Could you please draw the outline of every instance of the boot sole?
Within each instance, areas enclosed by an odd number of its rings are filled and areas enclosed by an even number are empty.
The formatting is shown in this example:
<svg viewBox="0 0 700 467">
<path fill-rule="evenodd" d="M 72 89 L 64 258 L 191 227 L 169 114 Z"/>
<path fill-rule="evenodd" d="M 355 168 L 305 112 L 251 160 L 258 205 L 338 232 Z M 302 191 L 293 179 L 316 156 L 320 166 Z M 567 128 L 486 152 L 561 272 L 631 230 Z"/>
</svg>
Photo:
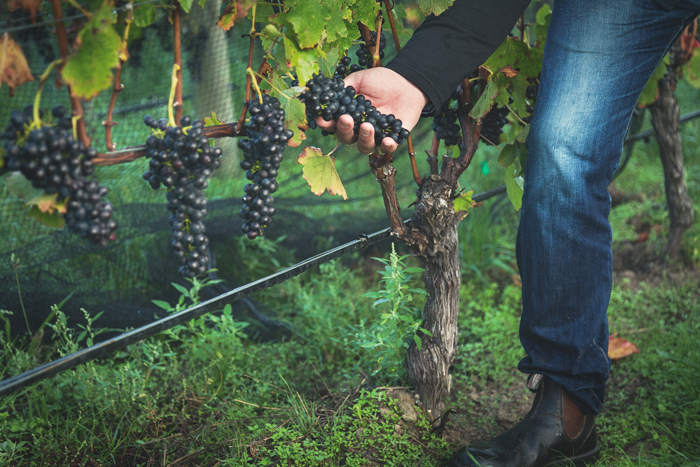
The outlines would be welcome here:
<svg viewBox="0 0 700 467">
<path fill-rule="evenodd" d="M 566 466 L 581 467 L 585 467 L 594 463 L 599 459 L 600 455 L 600 448 L 597 446 L 594 450 L 569 458 L 556 461 L 546 464 L 546 467 L 562 467 Z"/>
</svg>

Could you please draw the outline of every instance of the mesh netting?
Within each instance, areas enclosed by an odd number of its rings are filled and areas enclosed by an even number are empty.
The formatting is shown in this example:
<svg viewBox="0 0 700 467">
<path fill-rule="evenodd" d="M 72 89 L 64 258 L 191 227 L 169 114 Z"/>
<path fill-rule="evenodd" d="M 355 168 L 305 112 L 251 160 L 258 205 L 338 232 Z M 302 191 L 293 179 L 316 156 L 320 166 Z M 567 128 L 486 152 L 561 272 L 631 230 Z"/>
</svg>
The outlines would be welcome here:
<svg viewBox="0 0 700 467">
<path fill-rule="evenodd" d="M 138 326 L 164 313 L 150 302 L 155 298 L 174 302 L 178 294 L 169 284 L 179 280 L 175 258 L 169 251 L 169 230 L 164 190 L 152 191 L 141 178 L 146 166 L 144 159 L 128 164 L 97 168 L 98 181 L 111 189 L 107 198 L 114 206 L 114 217 L 118 223 L 117 241 L 106 248 L 96 247 L 65 231 L 46 227 L 26 215 L 27 209 L 0 184 L 0 308 L 13 311 L 12 332 L 24 332 L 25 326 L 10 254 L 20 258 L 19 278 L 23 302 L 33 328 L 40 325 L 52 306 L 75 292 L 63 309 L 75 323 L 82 321 L 82 307 L 94 314 L 105 311 L 98 325 L 112 327 Z M 378 186 L 369 194 L 352 187 L 366 186 L 369 175 L 364 157 L 347 152 L 338 159 L 351 200 L 340 207 L 341 201 L 311 195 L 296 163 L 294 149 L 288 148 L 280 175 L 280 189 L 275 196 L 279 214 L 265 234 L 272 239 L 285 235 L 283 247 L 294 251 L 297 258 L 308 257 L 329 246 L 387 226 Z M 242 108 L 248 40 L 240 38 L 251 26 L 243 24 L 226 33 L 214 26 L 221 2 L 209 1 L 205 10 L 195 7 L 182 20 L 184 114 L 200 118 L 215 112 L 221 121 L 234 121 Z M 129 49 L 131 57 L 122 70 L 123 91 L 118 95 L 114 116 L 113 140 L 119 149 L 143 143 L 150 130 L 143 123 L 143 115 L 149 113 L 158 118 L 166 116 L 173 56 L 172 28 L 162 10 L 156 23 L 131 36 Z M 236 140 L 217 140 L 224 151 L 225 162 L 211 181 L 207 194 L 210 200 L 206 225 L 212 251 L 216 257 L 220 277 L 231 287 L 250 281 L 241 265 L 240 219 L 237 215 L 246 180 L 238 166 Z M 55 37 L 50 15 L 38 14 L 33 27 L 28 14 L 17 11 L 0 15 L 0 33 L 7 29 L 23 50 L 35 75 L 41 74 L 48 64 L 59 57 Z M 87 128 L 96 149 L 105 151 L 103 120 L 107 113 L 110 90 L 83 104 Z M 7 125 L 11 111 L 33 102 L 38 83 L 34 81 L 18 87 L 13 98 L 5 85 L 0 90 L 0 125 Z M 66 89 L 46 84 L 42 96 L 42 108 L 48 109 L 59 103 L 70 107 Z M 69 41 L 76 36 L 68 21 Z M 262 51 L 257 49 L 254 63 L 258 63 Z M 404 194 L 412 192 L 409 183 L 405 183 Z M 67 17 L 78 13 L 68 10 Z M 347 215 L 349 205 L 354 215 Z"/>
</svg>

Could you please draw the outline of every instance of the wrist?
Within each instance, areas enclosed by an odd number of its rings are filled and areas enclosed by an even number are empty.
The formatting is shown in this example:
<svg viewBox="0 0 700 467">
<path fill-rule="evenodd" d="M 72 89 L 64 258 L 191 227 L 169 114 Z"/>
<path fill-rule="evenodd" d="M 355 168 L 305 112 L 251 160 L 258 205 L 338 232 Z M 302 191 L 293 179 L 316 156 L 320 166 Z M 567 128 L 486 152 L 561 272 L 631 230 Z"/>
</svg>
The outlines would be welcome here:
<svg viewBox="0 0 700 467">
<path fill-rule="evenodd" d="M 406 94 L 405 98 L 410 102 L 413 102 L 419 105 L 421 110 L 430 103 L 430 100 L 426 94 L 417 86 L 412 82 L 403 76 L 398 73 L 394 72 L 397 76 L 397 79 L 401 81 L 406 90 Z"/>
</svg>

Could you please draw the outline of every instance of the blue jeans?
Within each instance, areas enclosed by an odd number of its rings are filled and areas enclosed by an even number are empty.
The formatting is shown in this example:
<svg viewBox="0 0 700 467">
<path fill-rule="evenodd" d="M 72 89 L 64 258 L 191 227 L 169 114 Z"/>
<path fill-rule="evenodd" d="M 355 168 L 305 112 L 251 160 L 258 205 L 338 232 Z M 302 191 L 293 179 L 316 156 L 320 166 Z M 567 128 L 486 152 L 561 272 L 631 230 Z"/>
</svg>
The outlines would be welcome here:
<svg viewBox="0 0 700 467">
<path fill-rule="evenodd" d="M 528 150 L 522 210 L 517 240 L 517 259 L 523 286 L 523 310 L 519 336 L 527 355 L 519 364 L 521 372 L 546 374 L 567 389 L 584 413 L 596 414 L 601 411 L 609 372 L 607 311 L 612 285 L 612 232 L 608 219 L 611 201 L 607 188 L 619 163 L 627 127 L 637 100 L 651 75 L 677 37 L 700 11 L 700 0 L 684 0 L 672 11 L 664 11 L 651 0 L 556 0 L 547 39 L 538 98 L 527 143 Z"/>
</svg>

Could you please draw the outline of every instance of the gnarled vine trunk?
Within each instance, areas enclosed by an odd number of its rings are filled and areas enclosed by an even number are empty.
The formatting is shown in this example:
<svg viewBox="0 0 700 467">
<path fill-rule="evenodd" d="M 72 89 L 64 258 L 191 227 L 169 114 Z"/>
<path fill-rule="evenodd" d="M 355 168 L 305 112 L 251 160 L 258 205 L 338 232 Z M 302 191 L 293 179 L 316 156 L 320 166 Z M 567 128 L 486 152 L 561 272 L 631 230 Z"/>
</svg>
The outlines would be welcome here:
<svg viewBox="0 0 700 467">
<path fill-rule="evenodd" d="M 669 71 L 663 79 L 659 80 L 658 88 L 659 92 L 657 101 L 650 106 L 652 124 L 655 132 L 664 171 L 665 190 L 670 220 L 670 227 L 669 238 L 666 251 L 669 258 L 676 258 L 681 245 L 684 232 L 693 225 L 694 215 L 693 205 L 687 191 L 684 174 L 682 143 L 679 128 L 680 109 L 674 94 L 677 78 L 675 67 L 669 67 Z"/>
<path fill-rule="evenodd" d="M 417 193 L 416 209 L 408 225 L 403 223 L 395 189 L 395 169 L 390 162 L 374 172 L 381 186 L 386 210 L 393 233 L 405 243 L 420 260 L 424 270 L 424 283 L 429 296 L 424 307 L 422 327 L 432 334 L 418 333 L 422 343 L 420 351 L 414 342 L 409 347 L 406 359 L 406 366 L 409 379 L 418 392 L 422 406 L 430 415 L 434 423 L 442 422 L 443 399 L 451 390 L 451 370 L 457 351 L 459 299 L 461 280 L 458 233 L 457 226 L 467 215 L 466 211 L 455 212 L 453 200 L 459 196 L 458 177 L 467 168 L 475 151 L 479 128 L 470 120 L 463 124 L 464 139 L 462 153 L 459 158 L 444 157 L 442 167 L 439 174 L 435 154 L 430 154 L 431 175 L 423 180 Z"/>
<path fill-rule="evenodd" d="M 440 417 L 443 407 L 442 399 L 449 393 L 451 386 L 451 376 L 450 372 L 457 349 L 457 319 L 459 308 L 459 296 L 461 277 L 457 228 L 459 219 L 454 210 L 452 199 L 453 190 L 447 182 L 436 174 L 425 181 L 420 191 L 420 200 L 412 217 L 411 227 L 429 240 L 427 244 L 412 247 L 425 270 L 424 281 L 428 297 L 424 309 L 422 326 L 431 332 L 432 336 L 421 335 L 422 345 L 420 351 L 414 344 L 409 349 L 406 362 L 409 379 L 415 384 L 422 403 L 434 418 Z"/>
</svg>

